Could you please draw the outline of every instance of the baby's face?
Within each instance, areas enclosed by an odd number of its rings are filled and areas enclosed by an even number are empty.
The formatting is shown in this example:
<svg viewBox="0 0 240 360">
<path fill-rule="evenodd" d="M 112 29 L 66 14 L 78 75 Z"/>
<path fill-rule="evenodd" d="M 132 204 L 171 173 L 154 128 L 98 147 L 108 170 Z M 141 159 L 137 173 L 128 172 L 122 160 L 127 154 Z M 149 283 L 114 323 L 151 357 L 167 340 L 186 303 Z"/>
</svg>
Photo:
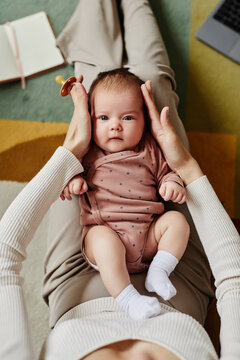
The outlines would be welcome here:
<svg viewBox="0 0 240 360">
<path fill-rule="evenodd" d="M 143 99 L 140 92 L 134 87 L 119 91 L 115 90 L 107 90 L 100 86 L 94 90 L 91 103 L 92 112 L 91 113 L 92 118 L 93 136 L 94 142 L 102 149 L 111 153 L 134 149 L 141 139 L 144 129 L 145 122 L 143 108 Z"/>
</svg>

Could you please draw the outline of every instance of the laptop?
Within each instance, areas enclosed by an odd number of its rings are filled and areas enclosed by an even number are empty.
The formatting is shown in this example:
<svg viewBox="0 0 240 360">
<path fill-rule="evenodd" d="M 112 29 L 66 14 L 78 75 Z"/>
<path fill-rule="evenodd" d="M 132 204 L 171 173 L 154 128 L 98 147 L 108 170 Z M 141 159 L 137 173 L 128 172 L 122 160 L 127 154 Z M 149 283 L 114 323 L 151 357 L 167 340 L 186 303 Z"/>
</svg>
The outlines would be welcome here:
<svg viewBox="0 0 240 360">
<path fill-rule="evenodd" d="M 197 38 L 221 53 L 240 64 L 240 0 L 221 0 L 218 4 L 214 10 L 209 16 L 201 27 L 196 34 Z"/>
</svg>

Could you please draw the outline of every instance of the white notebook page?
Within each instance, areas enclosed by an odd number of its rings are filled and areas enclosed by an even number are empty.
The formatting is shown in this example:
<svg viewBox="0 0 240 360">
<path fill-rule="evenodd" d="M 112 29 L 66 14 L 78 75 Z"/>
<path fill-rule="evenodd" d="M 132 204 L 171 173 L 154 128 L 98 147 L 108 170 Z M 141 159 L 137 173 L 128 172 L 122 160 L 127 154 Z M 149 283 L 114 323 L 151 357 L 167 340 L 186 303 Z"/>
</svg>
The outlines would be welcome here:
<svg viewBox="0 0 240 360">
<path fill-rule="evenodd" d="M 19 54 L 23 70 L 24 76 L 29 76 L 34 74 L 62 64 L 64 60 L 60 51 L 55 44 L 55 37 L 45 12 L 42 12 L 10 22 L 14 28 L 18 46 Z M 10 43 L 13 46 L 12 34 L 8 26 L 4 25 L 4 27 Z M 13 74 L 10 78 L 13 78 L 17 76 Z"/>
<path fill-rule="evenodd" d="M 13 51 L 9 42 L 7 34 L 5 28 L 5 26 L 1 25 L 0 28 L 0 81 L 3 80 L 11 78 L 16 78 L 20 76 L 19 70 L 16 61 Z"/>
</svg>

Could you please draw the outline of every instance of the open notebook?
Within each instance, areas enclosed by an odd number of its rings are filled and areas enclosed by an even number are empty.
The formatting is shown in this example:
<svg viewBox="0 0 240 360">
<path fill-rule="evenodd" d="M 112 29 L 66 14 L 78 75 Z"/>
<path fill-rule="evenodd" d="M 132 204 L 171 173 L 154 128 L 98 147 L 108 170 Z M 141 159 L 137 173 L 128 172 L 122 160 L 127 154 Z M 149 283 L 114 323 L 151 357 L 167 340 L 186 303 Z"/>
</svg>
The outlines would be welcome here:
<svg viewBox="0 0 240 360">
<path fill-rule="evenodd" d="M 46 12 L 41 12 L 7 23 L 0 25 L 0 83 L 21 79 L 28 78 L 61 66 L 66 64 L 65 60 L 59 49 L 56 46 L 56 38 Z"/>
</svg>

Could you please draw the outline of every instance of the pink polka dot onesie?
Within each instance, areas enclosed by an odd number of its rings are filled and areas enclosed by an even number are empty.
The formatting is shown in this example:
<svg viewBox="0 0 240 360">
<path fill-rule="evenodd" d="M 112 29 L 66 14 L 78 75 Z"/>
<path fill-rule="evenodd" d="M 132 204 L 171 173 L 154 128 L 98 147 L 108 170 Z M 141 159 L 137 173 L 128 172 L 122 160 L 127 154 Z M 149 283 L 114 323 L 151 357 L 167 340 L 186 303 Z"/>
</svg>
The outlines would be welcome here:
<svg viewBox="0 0 240 360">
<path fill-rule="evenodd" d="M 164 212 L 164 205 L 159 193 L 159 189 L 162 183 L 169 181 L 173 181 L 183 186 L 182 180 L 172 171 L 170 171 L 161 151 L 153 138 L 150 134 L 144 134 L 136 149 L 107 154 L 94 144 L 91 147 L 84 159 L 83 163 L 85 171 L 84 176 L 88 184 L 88 191 L 79 197 L 81 212 L 81 223 L 83 227 L 82 240 L 86 235 L 87 231 L 94 225 L 107 225 L 117 233 L 126 248 L 126 261 L 129 273 L 140 272 L 146 269 L 149 265 L 142 262 L 142 257 L 149 228 L 152 222 Z M 84 255 L 83 240 L 82 247 Z"/>
</svg>

